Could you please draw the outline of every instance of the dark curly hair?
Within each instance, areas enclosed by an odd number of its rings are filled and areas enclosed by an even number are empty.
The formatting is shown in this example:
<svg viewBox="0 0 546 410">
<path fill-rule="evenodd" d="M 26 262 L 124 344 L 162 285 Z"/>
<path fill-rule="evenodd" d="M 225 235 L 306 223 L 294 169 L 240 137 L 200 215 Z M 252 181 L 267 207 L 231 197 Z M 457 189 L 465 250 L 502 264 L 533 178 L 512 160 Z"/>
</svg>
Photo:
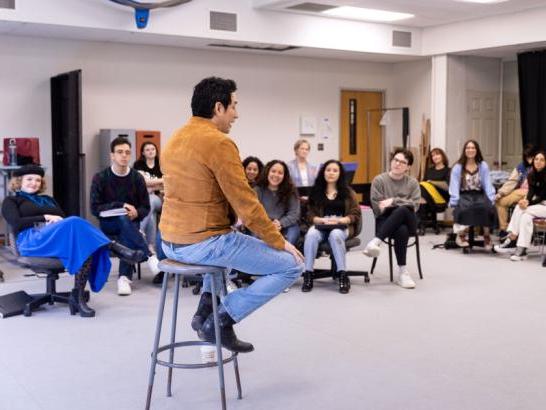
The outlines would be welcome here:
<svg viewBox="0 0 546 410">
<path fill-rule="evenodd" d="M 311 191 L 309 200 L 310 204 L 314 204 L 320 206 L 324 206 L 326 199 L 326 194 L 327 183 L 324 176 L 326 168 L 333 163 L 337 164 L 340 170 L 339 177 L 336 183 L 337 195 L 337 199 L 345 200 L 349 195 L 349 186 L 346 180 L 344 168 L 340 161 L 332 159 L 325 162 L 321 167 Z"/>
<path fill-rule="evenodd" d="M 256 181 L 259 179 L 262 174 L 264 167 L 263 162 L 258 158 L 254 156 L 247 156 L 242 162 L 243 168 L 245 171 L 245 176 L 246 174 L 246 169 L 249 164 L 253 162 L 257 164 L 258 170 L 258 176 L 256 177 Z"/>
<path fill-rule="evenodd" d="M 216 102 L 220 102 L 225 109 L 231 104 L 231 94 L 237 90 L 236 82 L 232 80 L 215 77 L 209 77 L 200 81 L 195 87 L 191 102 L 192 114 L 195 116 L 206 118 L 213 118 Z"/>
<path fill-rule="evenodd" d="M 267 189 L 269 184 L 268 177 L 269 173 L 271 169 L 274 165 L 279 164 L 283 167 L 284 173 L 283 179 L 279 185 L 277 193 L 278 203 L 282 204 L 285 208 L 285 211 L 288 208 L 290 199 L 292 196 L 296 195 L 296 190 L 295 186 L 292 181 L 287 164 L 280 160 L 270 160 L 265 166 L 264 170 L 259 176 L 257 183 L 257 185 L 263 189 Z"/>
</svg>

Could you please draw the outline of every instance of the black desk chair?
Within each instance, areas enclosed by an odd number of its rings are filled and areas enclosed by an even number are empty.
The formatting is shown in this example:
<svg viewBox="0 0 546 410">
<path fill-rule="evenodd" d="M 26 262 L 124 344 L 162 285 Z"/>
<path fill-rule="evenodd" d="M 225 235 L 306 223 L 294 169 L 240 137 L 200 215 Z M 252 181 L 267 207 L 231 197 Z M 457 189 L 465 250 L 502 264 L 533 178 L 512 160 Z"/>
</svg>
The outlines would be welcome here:
<svg viewBox="0 0 546 410">
<path fill-rule="evenodd" d="M 417 232 L 413 236 L 413 243 L 410 239 L 407 246 L 408 248 L 414 246 L 416 251 L 416 256 L 419 276 L 422 281 L 423 277 L 422 270 L 421 266 L 420 259 L 419 236 Z M 393 282 L 393 254 L 394 240 L 389 237 L 383 242 L 388 245 L 389 255 L 390 282 Z M 377 256 L 373 260 L 371 269 L 370 273 L 373 274 L 377 261 Z"/>
<path fill-rule="evenodd" d="M 52 305 L 55 303 L 63 303 L 68 305 L 69 302 L 70 292 L 57 292 L 56 287 L 56 282 L 59 278 L 59 274 L 65 271 L 65 268 L 60 260 L 56 258 L 38 257 L 30 257 L 20 256 L 16 247 L 14 237 L 10 231 L 10 249 L 16 258 L 15 263 L 22 267 L 28 268 L 34 272 L 37 277 L 45 275 L 46 283 L 46 289 L 45 293 L 39 294 L 31 294 L 32 300 L 25 305 L 23 313 L 27 317 L 32 315 L 32 312 L 46 304 Z M 87 302 L 89 299 L 89 292 L 85 291 L 85 298 Z"/>
<path fill-rule="evenodd" d="M 337 268 L 329 242 L 325 241 L 320 243 L 317 253 L 317 257 L 324 253 L 330 257 L 331 263 L 330 269 L 314 269 L 313 274 L 313 280 L 329 277 L 335 280 L 338 279 Z M 362 219 L 356 227 L 354 237 L 346 240 L 345 243 L 346 251 L 349 252 L 353 248 L 358 246 L 362 243 L 358 237 L 362 229 Z M 347 276 L 364 276 L 364 282 L 367 283 L 370 281 L 368 271 L 346 271 Z"/>
<path fill-rule="evenodd" d="M 330 269 L 314 269 L 313 274 L 313 280 L 318 279 L 329 277 L 335 280 L 339 277 L 335 260 L 332 254 L 330 245 L 326 242 L 322 242 L 319 246 L 318 251 L 318 255 L 325 253 L 328 255 L 331 261 L 331 265 Z M 347 252 L 352 248 L 359 246 L 361 243 L 360 239 L 356 237 L 345 240 L 345 245 Z M 347 276 L 364 276 L 364 282 L 367 283 L 370 281 L 368 271 L 346 271 Z"/>
</svg>

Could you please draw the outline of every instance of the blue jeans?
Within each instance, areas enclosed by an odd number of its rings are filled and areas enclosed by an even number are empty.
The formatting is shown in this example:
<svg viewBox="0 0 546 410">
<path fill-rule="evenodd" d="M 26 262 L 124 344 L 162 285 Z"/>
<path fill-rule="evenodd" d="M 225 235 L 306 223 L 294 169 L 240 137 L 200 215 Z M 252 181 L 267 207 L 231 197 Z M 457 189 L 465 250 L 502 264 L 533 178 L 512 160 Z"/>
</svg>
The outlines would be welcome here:
<svg viewBox="0 0 546 410">
<path fill-rule="evenodd" d="M 327 240 L 330 246 L 337 267 L 337 271 L 346 271 L 346 252 L 345 241 L 348 235 L 347 230 L 335 229 L 329 231 L 321 231 L 312 226 L 311 225 L 305 237 L 304 246 L 305 268 L 307 272 L 312 272 L 314 263 L 320 243 Z"/>
<path fill-rule="evenodd" d="M 121 244 L 133 250 L 142 250 L 146 256 L 151 256 L 146 242 L 139 230 L 139 222 L 130 220 L 127 216 L 118 216 L 120 217 L 99 218 L 100 228 L 108 237 L 114 237 Z M 133 265 L 120 259 L 119 266 L 119 276 L 125 276 L 132 279 L 134 269 Z"/>
<path fill-rule="evenodd" d="M 157 220 L 157 216 L 160 211 L 162 207 L 162 203 L 161 198 L 157 195 L 153 193 L 149 194 L 150 204 L 150 211 L 148 215 L 140 222 L 140 228 L 144 233 L 148 245 L 156 246 Z"/>
<path fill-rule="evenodd" d="M 281 232 L 288 242 L 294 245 L 296 245 L 298 241 L 300 234 L 300 229 L 298 224 L 294 224 L 294 225 L 289 226 L 282 229 Z"/>
<path fill-rule="evenodd" d="M 248 287 L 238 289 L 228 294 L 223 301 L 220 310 L 228 313 L 232 319 L 238 322 L 279 294 L 285 289 L 290 286 L 302 275 L 303 265 L 297 263 L 290 253 L 273 249 L 264 242 L 256 238 L 237 232 L 214 236 L 196 244 L 178 246 L 163 242 L 163 249 L 168 258 L 191 264 L 220 266 L 249 273 L 260 278 Z M 215 289 L 219 292 L 223 286 L 222 282 L 223 278 L 218 275 L 205 275 L 202 292 L 211 292 L 211 280 L 215 280 Z"/>
</svg>

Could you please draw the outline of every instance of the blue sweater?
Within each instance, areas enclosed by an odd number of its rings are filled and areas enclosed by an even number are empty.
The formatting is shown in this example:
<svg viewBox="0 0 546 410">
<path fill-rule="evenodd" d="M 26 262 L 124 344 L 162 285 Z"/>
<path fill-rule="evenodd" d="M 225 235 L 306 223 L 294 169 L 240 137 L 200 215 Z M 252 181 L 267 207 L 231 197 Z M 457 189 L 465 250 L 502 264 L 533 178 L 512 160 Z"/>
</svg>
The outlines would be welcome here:
<svg viewBox="0 0 546 410">
<path fill-rule="evenodd" d="M 461 179 L 462 167 L 459 163 L 453 166 L 451 173 L 449 188 L 450 199 L 449 204 L 450 207 L 456 207 L 459 201 L 461 188 Z M 493 205 L 495 199 L 495 190 L 492 184 L 490 176 L 488 164 L 483 160 L 479 165 L 479 175 L 482 188 Z"/>
</svg>

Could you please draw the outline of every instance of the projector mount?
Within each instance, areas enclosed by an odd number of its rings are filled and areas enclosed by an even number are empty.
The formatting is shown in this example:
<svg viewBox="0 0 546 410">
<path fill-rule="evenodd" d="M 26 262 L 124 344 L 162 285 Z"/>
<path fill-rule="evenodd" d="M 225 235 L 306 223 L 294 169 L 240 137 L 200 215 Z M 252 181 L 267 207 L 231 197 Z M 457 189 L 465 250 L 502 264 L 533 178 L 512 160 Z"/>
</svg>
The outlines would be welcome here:
<svg viewBox="0 0 546 410">
<path fill-rule="evenodd" d="M 191 0 L 168 0 L 156 2 L 142 2 L 134 0 L 109 0 L 118 4 L 134 8 L 135 12 L 135 18 L 136 24 L 138 29 L 144 29 L 147 25 L 151 9 L 162 8 L 173 7 L 181 5 L 193 1 Z"/>
</svg>

